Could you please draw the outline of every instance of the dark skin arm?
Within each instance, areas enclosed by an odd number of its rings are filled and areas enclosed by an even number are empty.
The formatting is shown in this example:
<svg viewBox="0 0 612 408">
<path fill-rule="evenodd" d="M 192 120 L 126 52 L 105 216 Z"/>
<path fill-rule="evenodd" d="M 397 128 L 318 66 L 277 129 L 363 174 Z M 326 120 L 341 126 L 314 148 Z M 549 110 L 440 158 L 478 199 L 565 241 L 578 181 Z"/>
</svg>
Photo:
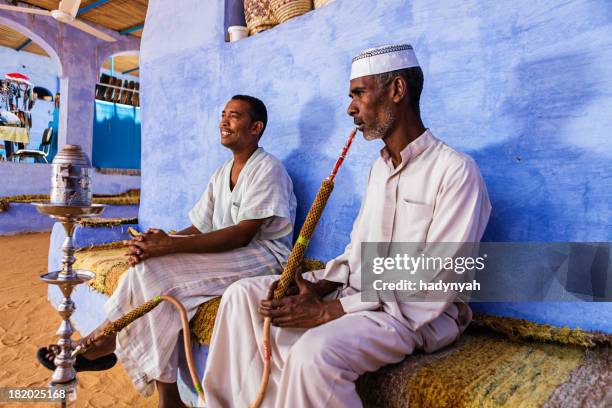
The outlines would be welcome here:
<svg viewBox="0 0 612 408">
<path fill-rule="evenodd" d="M 187 228 L 174 235 L 168 235 L 163 230 L 153 228 L 129 241 L 123 241 L 128 248 L 126 255 L 131 266 L 150 258 L 176 253 L 199 253 L 222 252 L 242 247 L 249 244 L 266 219 L 246 220 L 232 226 L 202 234 L 193 226 Z"/>
<path fill-rule="evenodd" d="M 182 230 L 177 232 L 174 234 L 172 235 L 192 235 L 201 234 L 201 232 L 193 225 L 190 226 Z"/>
<path fill-rule="evenodd" d="M 278 284 L 278 280 L 274 282 L 269 289 L 267 299 L 261 301 L 259 311 L 262 316 L 271 318 L 271 323 L 276 326 L 281 327 L 312 328 L 336 319 L 345 314 L 340 301 L 336 299 L 327 301 L 322 299 L 324 295 L 330 293 L 340 285 L 340 283 L 323 280 L 316 283 L 305 281 L 299 272 L 295 280 L 295 287 L 289 289 L 289 295 L 279 300 L 270 300 Z M 291 293 L 297 291 L 296 295 Z"/>
</svg>

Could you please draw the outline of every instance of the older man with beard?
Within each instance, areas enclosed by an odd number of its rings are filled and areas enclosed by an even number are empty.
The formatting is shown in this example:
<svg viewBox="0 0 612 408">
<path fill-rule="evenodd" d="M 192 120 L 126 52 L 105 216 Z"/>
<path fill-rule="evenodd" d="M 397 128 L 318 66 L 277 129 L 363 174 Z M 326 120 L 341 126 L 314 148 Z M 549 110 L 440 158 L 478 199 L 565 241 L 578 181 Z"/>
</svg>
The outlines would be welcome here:
<svg viewBox="0 0 612 408">
<path fill-rule="evenodd" d="M 244 279 L 231 285 L 225 293 L 218 313 L 205 373 L 204 386 L 209 407 L 245 407 L 256 396 L 262 369 L 262 335 L 264 317 L 271 317 L 272 372 L 263 405 L 269 407 L 357 407 L 362 405 L 353 382 L 362 374 L 401 360 L 419 348 L 431 353 L 455 341 L 471 320 L 470 307 L 458 298 L 427 302 L 405 301 L 363 301 L 361 283 L 361 242 L 478 242 L 484 232 L 491 209 L 485 185 L 475 161 L 437 139 L 421 120 L 419 106 L 423 75 L 411 45 L 396 45 L 366 50 L 353 59 L 348 112 L 367 140 L 382 139 L 385 145 L 370 170 L 366 192 L 348 244 L 343 254 L 327 263 L 326 268 L 303 278 L 298 276 L 292 295 L 279 300 L 266 300 L 266 294 L 275 287 L 278 276 L 272 276 Z"/>
</svg>

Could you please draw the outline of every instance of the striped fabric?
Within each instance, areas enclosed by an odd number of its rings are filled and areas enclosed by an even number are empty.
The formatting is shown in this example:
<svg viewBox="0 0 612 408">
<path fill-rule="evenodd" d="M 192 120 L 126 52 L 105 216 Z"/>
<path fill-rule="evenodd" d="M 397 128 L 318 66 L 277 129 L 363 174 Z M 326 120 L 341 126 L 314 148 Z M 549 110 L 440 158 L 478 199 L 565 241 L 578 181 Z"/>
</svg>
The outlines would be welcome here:
<svg viewBox="0 0 612 408">
<path fill-rule="evenodd" d="M 167 294 L 176 297 L 186 308 L 190 320 L 194 316 L 199 305 L 216 296 L 220 296 L 230 284 L 242 278 L 280 273 L 282 268 L 275 255 L 258 240 L 253 240 L 249 246 L 221 253 L 207 254 L 177 254 L 149 259 L 124 273 L 117 289 L 104 306 L 109 321 L 117 319 L 135 307 L 158 295 Z M 116 354 L 133 381 L 137 390 L 147 397 L 154 392 L 154 379 L 166 382 L 176 382 L 178 359 L 177 347 L 181 328 L 179 314 L 171 304 L 164 302 L 154 310 L 136 321 L 118 334 Z"/>
</svg>

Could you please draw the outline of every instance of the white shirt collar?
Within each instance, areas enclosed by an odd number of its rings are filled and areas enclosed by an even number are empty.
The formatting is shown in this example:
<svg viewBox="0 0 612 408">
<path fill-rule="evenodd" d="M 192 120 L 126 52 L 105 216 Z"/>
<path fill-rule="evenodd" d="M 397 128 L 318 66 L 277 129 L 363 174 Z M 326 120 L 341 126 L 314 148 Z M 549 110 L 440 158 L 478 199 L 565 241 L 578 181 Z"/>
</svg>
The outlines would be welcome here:
<svg viewBox="0 0 612 408">
<path fill-rule="evenodd" d="M 408 163 L 412 158 L 416 157 L 429 147 L 434 144 L 435 140 L 436 140 L 429 129 L 426 129 L 422 134 L 406 146 L 400 153 L 402 164 Z M 381 158 L 388 164 L 392 165 L 391 159 L 390 155 L 386 146 L 380 150 Z"/>
</svg>

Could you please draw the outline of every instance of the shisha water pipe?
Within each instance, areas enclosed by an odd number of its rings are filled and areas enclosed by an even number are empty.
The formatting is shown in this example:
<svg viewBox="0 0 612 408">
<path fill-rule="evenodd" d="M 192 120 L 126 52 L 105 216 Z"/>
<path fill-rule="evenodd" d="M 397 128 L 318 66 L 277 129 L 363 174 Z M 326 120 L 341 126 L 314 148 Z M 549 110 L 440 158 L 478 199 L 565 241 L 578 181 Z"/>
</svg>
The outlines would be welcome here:
<svg viewBox="0 0 612 408">
<path fill-rule="evenodd" d="M 73 269 L 74 255 L 73 234 L 76 222 L 83 218 L 101 214 L 105 207 L 98 204 L 92 204 L 91 165 L 88 157 L 78 145 L 67 144 L 58 153 L 53 160 L 52 169 L 50 203 L 33 203 L 39 213 L 53 217 L 58 220 L 64 228 L 66 235 L 62 248 L 62 266 L 60 270 L 50 271 L 40 276 L 41 280 L 51 285 L 56 285 L 61 291 L 63 298 L 57 308 L 62 321 L 56 335 L 59 336 L 54 361 L 55 369 L 51 377 L 50 387 L 59 391 L 64 390 L 66 398 L 61 399 L 61 406 L 65 407 L 68 400 L 76 399 L 77 376 L 74 367 L 75 360 L 71 354 L 73 344 L 71 338 L 74 331 L 74 327 L 70 319 L 76 308 L 75 302 L 70 298 L 75 287 L 94 278 L 95 274 L 89 271 Z"/>
<path fill-rule="evenodd" d="M 307 215 L 296 242 L 289 256 L 283 271 L 279 279 L 278 285 L 272 296 L 273 300 L 278 300 L 285 296 L 285 294 L 290 285 L 295 279 L 296 273 L 301 273 L 299 269 L 308 245 L 334 187 L 334 182 L 336 175 L 346 156 L 358 129 L 356 128 L 351 132 L 341 153 L 329 176 L 323 181 L 315 199 Z M 264 321 L 263 336 L 263 361 L 264 365 L 259 389 L 255 400 L 250 406 L 250 408 L 259 408 L 264 398 L 271 370 L 271 359 L 270 336 L 271 319 L 267 316 Z"/>
</svg>

